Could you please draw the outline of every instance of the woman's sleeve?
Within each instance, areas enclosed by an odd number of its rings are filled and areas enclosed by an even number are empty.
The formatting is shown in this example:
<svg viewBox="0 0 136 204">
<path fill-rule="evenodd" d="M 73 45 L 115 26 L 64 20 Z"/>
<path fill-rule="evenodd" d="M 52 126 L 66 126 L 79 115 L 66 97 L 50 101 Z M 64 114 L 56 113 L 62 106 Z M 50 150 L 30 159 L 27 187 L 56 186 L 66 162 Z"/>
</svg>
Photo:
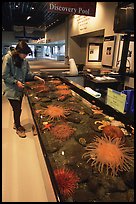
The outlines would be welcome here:
<svg viewBox="0 0 136 204">
<path fill-rule="evenodd" d="M 26 61 L 26 68 L 27 70 L 25 80 L 26 81 L 34 80 L 34 78 L 35 74 L 30 71 L 30 67 L 28 61 Z"/>
<path fill-rule="evenodd" d="M 14 84 L 16 84 L 17 80 L 16 80 L 11 72 L 11 65 L 12 67 L 11 62 L 12 64 L 11 59 L 9 56 L 5 56 L 3 59 L 2 68 L 2 79 L 3 79 L 5 83 Z"/>
</svg>

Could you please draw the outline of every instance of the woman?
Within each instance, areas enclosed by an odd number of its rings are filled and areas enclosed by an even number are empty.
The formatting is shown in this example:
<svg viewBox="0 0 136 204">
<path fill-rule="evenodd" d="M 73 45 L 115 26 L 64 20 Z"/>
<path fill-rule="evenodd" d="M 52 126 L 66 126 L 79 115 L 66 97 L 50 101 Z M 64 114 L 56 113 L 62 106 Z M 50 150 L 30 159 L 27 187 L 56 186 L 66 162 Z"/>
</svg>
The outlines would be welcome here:
<svg viewBox="0 0 136 204">
<path fill-rule="evenodd" d="M 16 129 L 16 133 L 22 138 L 26 137 L 25 130 L 23 126 L 21 126 L 20 119 L 22 108 L 21 110 L 22 105 L 22 101 L 24 94 L 24 84 L 26 81 L 35 80 L 39 80 L 43 83 L 45 83 L 44 79 L 41 78 L 32 73 L 30 70 L 29 64 L 27 60 L 25 59 L 28 54 L 32 52 L 30 48 L 25 41 L 20 41 L 17 45 L 15 49 L 9 53 L 7 53 L 4 57 L 2 67 L 3 72 L 2 75 L 5 85 L 4 95 L 6 96 L 9 101 L 10 105 L 12 106 L 14 119 L 14 129 Z"/>
</svg>

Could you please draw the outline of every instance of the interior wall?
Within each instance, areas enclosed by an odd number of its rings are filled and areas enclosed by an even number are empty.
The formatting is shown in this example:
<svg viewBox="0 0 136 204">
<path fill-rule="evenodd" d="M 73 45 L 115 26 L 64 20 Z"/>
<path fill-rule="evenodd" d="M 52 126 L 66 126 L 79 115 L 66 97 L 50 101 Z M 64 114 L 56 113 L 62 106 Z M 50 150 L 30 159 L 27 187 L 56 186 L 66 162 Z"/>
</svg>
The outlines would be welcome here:
<svg viewBox="0 0 136 204">
<path fill-rule="evenodd" d="M 19 39 L 23 39 L 24 34 L 23 32 L 9 31 L 2 31 L 2 55 L 4 55 L 8 52 L 7 51 L 12 44 L 17 44 L 19 40 Z M 40 39 L 44 34 L 42 33 L 44 32 L 34 31 L 33 33 L 29 34 L 29 36 L 32 36 L 30 37 L 29 38 L 27 34 L 26 40 L 27 38 L 28 42 L 32 40 L 32 38 L 31 37 L 35 38 L 39 38 L 37 37 L 38 35 Z"/>
<path fill-rule="evenodd" d="M 37 39 L 39 38 L 37 37 L 42 38 L 44 37 L 44 32 L 42 31 L 35 31 L 35 30 L 31 33 L 29 33 L 25 32 L 25 36 L 24 36 L 24 32 L 22 31 L 2 31 L 2 41 L 3 43 L 8 42 L 18 42 L 18 39 L 25 38 L 25 37 L 29 40 L 28 41 L 32 38 Z"/>
<path fill-rule="evenodd" d="M 117 5 L 117 2 L 97 2 L 96 7 L 96 15 L 95 17 L 78 15 L 69 15 L 68 19 L 66 19 L 66 22 L 62 24 L 47 32 L 46 35 L 47 42 L 52 42 L 62 40 L 66 40 L 68 45 L 66 48 L 68 50 L 65 50 L 66 56 L 69 56 L 69 58 L 74 58 L 75 62 L 78 64 L 82 63 L 85 64 L 90 65 L 93 63 L 89 63 L 86 58 L 87 56 L 87 49 L 88 45 L 87 38 L 89 37 L 74 38 L 74 36 L 78 36 L 83 34 L 92 32 L 92 33 L 100 30 L 104 30 L 104 35 L 106 36 L 110 36 L 114 34 L 113 27 L 115 9 Z M 100 65 L 100 62 L 96 64 Z M 68 28 L 68 31 L 65 29 Z"/>
<path fill-rule="evenodd" d="M 2 43 L 7 43 L 14 42 L 18 42 L 18 39 L 15 38 L 15 33 L 12 31 L 2 31 Z"/>
<path fill-rule="evenodd" d="M 63 23 L 57 26 L 53 29 L 52 29 L 45 33 L 47 42 L 53 42 L 63 40 L 65 40 L 65 31 L 66 33 L 65 28 L 65 23 Z"/>
<path fill-rule="evenodd" d="M 85 66 L 93 66 L 95 65 L 100 67 L 101 66 L 101 62 L 88 62 L 87 58 L 88 54 L 88 47 L 89 41 L 96 43 L 95 42 L 99 39 L 92 38 L 92 41 L 91 37 L 99 36 L 99 32 L 101 33 L 100 36 L 100 42 L 102 42 L 102 35 L 101 31 L 103 31 L 103 37 L 106 36 L 110 36 L 114 35 L 113 27 L 115 10 L 117 5 L 117 2 L 97 2 L 96 7 L 96 15 L 95 17 L 87 16 L 76 16 L 78 15 L 69 16 L 69 39 L 68 37 L 69 45 L 69 56 L 73 58 L 78 62 L 76 63 L 83 63 L 87 65 Z M 84 44 L 84 49 L 77 43 L 79 42 L 75 43 L 72 38 L 73 36 L 76 37 L 83 35 L 88 33 L 88 36 L 84 36 L 84 39 L 87 39 L 86 44 Z"/>
<path fill-rule="evenodd" d="M 84 38 L 77 37 L 79 38 L 74 37 L 76 38 L 70 38 L 69 43 L 70 48 L 69 49 L 70 51 L 68 56 L 70 57 L 68 58 L 74 58 L 74 59 L 77 65 L 78 64 L 85 64 L 86 54 L 86 39 Z M 72 50 L 71 48 L 72 46 Z"/>
<path fill-rule="evenodd" d="M 95 17 L 87 16 L 78 16 L 76 15 L 70 16 L 70 19 L 69 24 L 70 24 L 69 28 L 70 36 L 73 36 L 95 31 L 105 29 L 105 36 L 110 36 L 114 34 L 113 27 L 114 17 L 115 11 L 117 4 L 117 2 L 97 2 L 96 7 L 96 13 Z"/>
</svg>

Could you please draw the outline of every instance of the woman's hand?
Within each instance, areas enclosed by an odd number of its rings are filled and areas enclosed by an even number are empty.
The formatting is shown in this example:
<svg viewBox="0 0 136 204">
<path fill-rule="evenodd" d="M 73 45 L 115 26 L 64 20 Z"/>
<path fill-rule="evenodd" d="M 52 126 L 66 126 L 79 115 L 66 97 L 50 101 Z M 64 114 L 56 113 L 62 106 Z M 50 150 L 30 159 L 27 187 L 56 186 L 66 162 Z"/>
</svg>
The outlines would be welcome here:
<svg viewBox="0 0 136 204">
<path fill-rule="evenodd" d="M 16 83 L 18 87 L 23 89 L 24 88 L 24 84 L 22 82 L 18 81 Z"/>
<path fill-rule="evenodd" d="M 38 80 L 45 84 L 45 80 L 38 76 L 34 76 L 34 79 L 37 80 Z"/>
</svg>

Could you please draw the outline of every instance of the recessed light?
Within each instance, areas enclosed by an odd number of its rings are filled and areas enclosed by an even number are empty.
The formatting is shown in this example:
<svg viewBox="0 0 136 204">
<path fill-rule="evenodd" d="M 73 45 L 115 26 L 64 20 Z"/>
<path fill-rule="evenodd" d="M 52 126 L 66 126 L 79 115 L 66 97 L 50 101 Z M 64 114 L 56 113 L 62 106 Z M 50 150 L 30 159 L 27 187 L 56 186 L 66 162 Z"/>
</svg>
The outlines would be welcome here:
<svg viewBox="0 0 136 204">
<path fill-rule="evenodd" d="M 32 17 L 30 16 L 28 16 L 27 19 L 28 20 Z"/>
</svg>

